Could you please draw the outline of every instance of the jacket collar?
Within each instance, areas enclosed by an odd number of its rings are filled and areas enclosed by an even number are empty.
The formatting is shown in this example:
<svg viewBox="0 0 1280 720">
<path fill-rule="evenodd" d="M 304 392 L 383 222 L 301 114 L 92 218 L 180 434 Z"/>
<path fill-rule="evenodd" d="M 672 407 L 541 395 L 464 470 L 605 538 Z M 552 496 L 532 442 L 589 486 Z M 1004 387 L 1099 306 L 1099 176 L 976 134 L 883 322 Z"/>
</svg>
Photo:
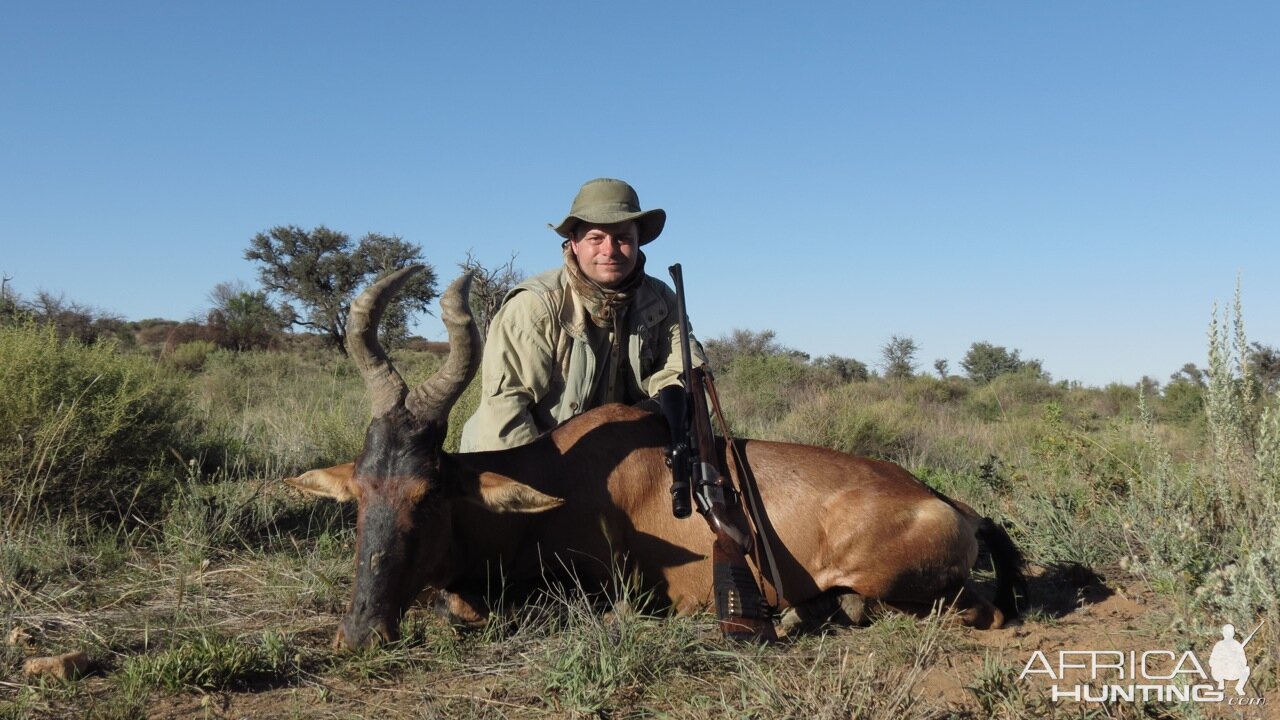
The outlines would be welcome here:
<svg viewBox="0 0 1280 720">
<path fill-rule="evenodd" d="M 647 327 L 654 327 L 668 315 L 669 311 L 667 305 L 662 296 L 653 286 L 657 281 L 646 275 L 642 283 L 638 286 L 628 314 L 627 323 L 634 330 L 642 330 Z M 561 288 L 562 292 L 557 313 L 558 319 L 563 329 L 578 340 L 585 340 L 587 336 L 588 313 L 581 299 L 572 291 L 567 273 L 561 268 Z"/>
</svg>

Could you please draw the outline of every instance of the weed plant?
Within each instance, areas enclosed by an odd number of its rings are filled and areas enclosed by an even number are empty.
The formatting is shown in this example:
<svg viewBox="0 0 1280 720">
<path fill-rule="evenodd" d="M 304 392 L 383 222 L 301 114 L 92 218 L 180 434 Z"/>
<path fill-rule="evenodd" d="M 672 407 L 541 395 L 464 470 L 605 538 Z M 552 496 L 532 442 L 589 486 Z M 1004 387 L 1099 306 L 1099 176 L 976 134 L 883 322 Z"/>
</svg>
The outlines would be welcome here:
<svg viewBox="0 0 1280 720">
<path fill-rule="evenodd" d="M 1183 612 L 1178 621 L 1190 631 L 1214 633 L 1223 622 L 1249 628 L 1259 621 L 1273 627 L 1280 619 L 1280 486 L 1276 482 L 1280 428 L 1275 421 L 1278 398 L 1259 398 L 1243 358 L 1246 345 L 1238 290 L 1234 307 L 1219 320 L 1216 312 L 1211 326 L 1206 413 L 1210 444 L 1201 463 L 1177 463 L 1161 441 L 1144 400 L 1142 416 L 1147 435 L 1145 460 L 1121 509 L 1125 519 L 1125 539 L 1131 552 L 1127 559 L 1135 570 L 1178 599 Z M 1277 658 L 1276 643 L 1270 643 L 1272 662 Z"/>
</svg>

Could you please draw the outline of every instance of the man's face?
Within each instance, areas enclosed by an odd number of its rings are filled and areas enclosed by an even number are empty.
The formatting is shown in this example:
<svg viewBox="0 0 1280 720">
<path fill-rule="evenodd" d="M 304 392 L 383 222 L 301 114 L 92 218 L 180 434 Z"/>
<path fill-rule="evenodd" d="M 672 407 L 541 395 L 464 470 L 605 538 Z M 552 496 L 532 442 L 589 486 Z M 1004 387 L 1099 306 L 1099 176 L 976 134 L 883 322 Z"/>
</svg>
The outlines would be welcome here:
<svg viewBox="0 0 1280 720">
<path fill-rule="evenodd" d="M 637 228 L 634 221 L 605 225 L 581 223 L 574 230 L 570 245 L 584 275 L 603 287 L 612 288 L 629 276 L 636 266 L 639 257 Z"/>
</svg>

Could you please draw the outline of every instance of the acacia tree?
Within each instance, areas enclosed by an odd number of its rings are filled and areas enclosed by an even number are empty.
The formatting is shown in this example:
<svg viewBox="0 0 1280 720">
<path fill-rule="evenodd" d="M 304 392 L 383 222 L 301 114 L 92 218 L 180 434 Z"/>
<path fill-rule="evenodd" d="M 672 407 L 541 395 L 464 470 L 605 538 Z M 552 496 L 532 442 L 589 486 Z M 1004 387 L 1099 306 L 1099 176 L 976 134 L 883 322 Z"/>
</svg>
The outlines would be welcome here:
<svg viewBox="0 0 1280 720">
<path fill-rule="evenodd" d="M 1247 361 L 1252 375 L 1260 385 L 1263 393 L 1273 393 L 1280 389 L 1280 350 L 1272 346 L 1255 342 L 1250 345 Z"/>
<path fill-rule="evenodd" d="M 0 279 L 0 323 L 20 322 L 30 320 L 33 316 L 32 312 L 23 306 L 20 296 L 10 290 L 11 277 L 3 275 Z"/>
<path fill-rule="evenodd" d="M 915 358 L 918 348 L 914 340 L 907 336 L 893 335 L 887 343 L 881 348 L 883 365 L 886 379 L 903 379 L 911 377 L 914 373 L 916 367 Z"/>
<path fill-rule="evenodd" d="M 7 319 L 18 314 L 19 308 L 16 299 L 10 299 L 9 284 L 13 278 L 8 275 L 0 276 L 0 319 Z"/>
<path fill-rule="evenodd" d="M 1202 388 L 1206 386 L 1205 372 L 1194 364 L 1196 363 L 1188 362 L 1178 371 L 1170 376 L 1171 382 L 1185 382 L 1198 387 Z"/>
<path fill-rule="evenodd" d="M 980 384 L 985 384 L 1001 375 L 1016 372 L 1027 366 L 1028 362 L 1021 359 L 1019 350 L 1010 351 L 1003 346 L 997 346 L 985 341 L 980 341 L 972 344 L 961 362 L 961 366 L 972 380 Z"/>
<path fill-rule="evenodd" d="M 294 226 L 278 226 L 254 237 L 245 253 L 246 260 L 259 262 L 259 280 L 268 292 L 278 293 L 287 300 L 280 306 L 290 323 L 324 334 L 332 346 L 345 355 L 346 321 L 354 293 L 379 276 L 415 263 L 422 263 L 421 248 L 398 237 L 368 233 L 353 247 L 349 235 L 320 226 L 310 231 Z M 399 344 L 407 335 L 408 319 L 413 313 L 426 312 L 429 302 L 437 296 L 435 270 L 428 264 L 426 271 L 416 274 L 389 305 L 383 317 L 381 335 L 384 346 Z"/>
<path fill-rule="evenodd" d="M 949 369 L 949 364 L 947 360 L 943 358 L 940 358 L 935 360 L 933 365 L 934 369 L 938 374 L 940 379 L 945 380 L 947 377 Z"/>
</svg>

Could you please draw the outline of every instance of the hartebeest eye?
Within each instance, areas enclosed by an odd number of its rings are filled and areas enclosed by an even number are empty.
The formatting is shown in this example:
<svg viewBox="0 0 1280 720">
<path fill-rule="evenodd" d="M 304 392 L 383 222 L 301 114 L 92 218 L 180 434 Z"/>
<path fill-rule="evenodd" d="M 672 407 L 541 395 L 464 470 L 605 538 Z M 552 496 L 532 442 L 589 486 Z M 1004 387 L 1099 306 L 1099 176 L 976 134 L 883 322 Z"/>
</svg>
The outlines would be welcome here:
<svg viewBox="0 0 1280 720">
<path fill-rule="evenodd" d="M 430 489 L 429 483 L 424 480 L 416 478 L 404 479 L 399 482 L 400 492 L 404 502 L 413 507 L 419 506 Z"/>
</svg>

